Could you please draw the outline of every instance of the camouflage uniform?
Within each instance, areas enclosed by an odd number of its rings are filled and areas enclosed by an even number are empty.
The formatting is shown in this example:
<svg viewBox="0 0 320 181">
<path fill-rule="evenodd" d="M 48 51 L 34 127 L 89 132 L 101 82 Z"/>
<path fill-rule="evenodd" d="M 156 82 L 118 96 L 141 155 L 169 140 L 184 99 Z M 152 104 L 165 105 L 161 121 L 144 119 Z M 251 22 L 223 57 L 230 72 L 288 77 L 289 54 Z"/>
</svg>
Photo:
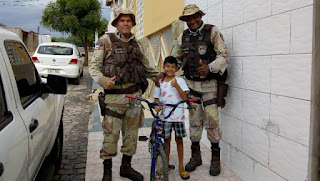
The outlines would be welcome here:
<svg viewBox="0 0 320 181">
<path fill-rule="evenodd" d="M 192 103 L 195 109 L 190 110 L 190 138 L 192 142 L 198 142 L 201 140 L 203 128 L 206 128 L 207 132 L 207 136 L 210 141 L 216 143 L 220 141 L 221 137 L 221 133 L 218 115 L 218 108 L 216 104 L 209 105 L 204 108 L 199 104 Z M 214 46 L 214 50 L 217 54 L 216 60 L 209 64 L 209 68 L 211 72 L 223 74 L 228 66 L 228 55 L 226 46 L 223 37 L 218 28 L 214 26 L 211 31 L 211 41 Z M 217 81 L 214 79 L 210 80 L 200 81 L 189 80 L 185 78 L 189 88 L 197 92 L 202 94 L 202 100 L 203 102 L 217 97 Z M 182 33 L 178 38 L 175 54 L 178 58 L 182 56 L 182 52 L 180 48 L 182 41 Z M 193 32 L 189 29 L 191 36 L 197 36 L 204 26 L 203 24 L 197 31 Z"/>
<path fill-rule="evenodd" d="M 103 147 L 100 152 L 100 158 L 104 159 L 108 159 L 117 156 L 117 145 L 121 130 L 122 134 L 123 145 L 121 148 L 122 153 L 130 156 L 134 155 L 136 151 L 137 143 L 138 128 L 143 125 L 144 116 L 141 107 L 133 107 L 130 103 L 130 99 L 125 98 L 125 94 L 106 94 L 105 102 L 108 108 L 121 114 L 125 114 L 124 120 L 114 117 L 110 116 L 104 117 L 102 125 L 104 129 L 104 140 Z M 91 76 L 95 81 L 99 82 L 99 79 L 104 75 L 101 71 L 102 64 L 104 59 L 108 58 L 111 54 L 112 50 L 112 44 L 109 35 L 105 34 L 100 38 L 92 59 L 89 65 L 89 71 Z M 154 80 L 158 73 L 153 69 L 149 65 L 149 60 L 144 56 L 142 60 L 141 60 L 144 66 L 146 72 L 145 76 Z M 116 84 L 112 89 L 120 89 L 127 88 L 134 85 L 134 83 L 126 83 L 124 84 Z M 127 41 L 124 37 L 120 32 L 116 31 L 116 37 L 125 42 L 131 41 L 136 38 L 132 35 Z M 140 96 L 142 93 L 141 90 L 133 94 Z M 143 52 L 142 45 L 138 42 L 141 52 Z"/>
<path fill-rule="evenodd" d="M 219 175 L 221 170 L 220 161 L 220 151 L 219 142 L 221 138 L 221 132 L 218 113 L 218 105 L 223 107 L 225 103 L 224 100 L 227 90 L 227 86 L 224 82 L 227 74 L 226 70 L 228 66 L 228 55 L 226 46 L 222 35 L 217 27 L 213 25 L 204 24 L 200 19 L 205 13 L 199 9 L 196 5 L 192 4 L 185 7 L 179 19 L 193 25 L 196 23 L 203 23 L 197 30 L 193 31 L 190 28 L 184 31 L 178 38 L 175 48 L 175 56 L 182 61 L 185 79 L 190 90 L 189 97 L 196 97 L 201 98 L 201 103 L 192 103 L 192 107 L 196 109 L 190 109 L 190 138 L 192 142 L 191 148 L 192 154 L 189 163 L 185 166 L 185 170 L 189 172 L 193 171 L 202 164 L 201 154 L 199 142 L 200 142 L 202 136 L 203 128 L 205 128 L 207 132 L 207 136 L 211 143 L 212 157 L 209 173 L 214 176 Z M 204 66 L 209 69 L 209 73 L 205 76 L 200 74 L 196 67 L 203 69 L 203 64 L 208 66 Z M 200 60 L 202 60 L 202 64 L 200 66 Z"/>
<path fill-rule="evenodd" d="M 105 90 L 106 95 L 104 100 L 100 100 L 100 105 L 105 106 L 105 116 L 102 123 L 104 131 L 104 137 L 103 146 L 100 152 L 100 158 L 103 158 L 104 171 L 102 181 L 112 181 L 112 158 L 117 155 L 117 145 L 121 131 L 122 135 L 122 140 L 123 144 L 120 151 L 123 153 L 120 169 L 120 176 L 133 180 L 139 181 L 143 181 L 143 175 L 135 170 L 131 166 L 132 157 L 135 153 L 137 148 L 137 143 L 138 129 L 143 125 L 144 115 L 141 107 L 133 106 L 132 101 L 124 96 L 127 94 L 132 94 L 138 96 L 142 95 L 141 85 L 145 83 L 147 78 L 155 79 L 158 74 L 155 70 L 149 66 L 149 61 L 143 53 L 144 51 L 142 44 L 135 40 L 134 35 L 129 32 L 127 38 L 120 31 L 127 33 L 122 28 L 126 26 L 131 28 L 136 25 L 135 17 L 132 11 L 128 9 L 119 9 L 116 13 L 116 17 L 111 23 L 118 30 L 114 33 L 107 33 L 100 38 L 95 49 L 93 57 L 89 65 L 89 72 L 92 78 L 102 86 Z M 132 21 L 127 20 L 129 15 Z"/>
</svg>

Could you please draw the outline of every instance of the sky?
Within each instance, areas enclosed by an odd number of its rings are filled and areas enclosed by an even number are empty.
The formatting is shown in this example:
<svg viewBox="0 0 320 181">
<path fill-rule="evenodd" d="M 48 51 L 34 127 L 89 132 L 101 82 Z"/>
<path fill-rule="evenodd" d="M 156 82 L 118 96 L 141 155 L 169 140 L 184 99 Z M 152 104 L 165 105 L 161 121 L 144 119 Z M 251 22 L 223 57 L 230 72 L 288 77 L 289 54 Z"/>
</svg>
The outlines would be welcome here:
<svg viewBox="0 0 320 181">
<path fill-rule="evenodd" d="M 41 17 L 45 6 L 51 2 L 55 2 L 55 0 L 0 0 L 0 23 L 5 25 L 8 27 L 19 27 L 24 30 L 37 32 L 38 26 L 40 26 L 40 34 L 50 34 L 55 37 L 68 36 L 57 32 L 51 32 L 40 25 Z M 103 5 L 106 3 L 102 3 L 102 16 L 105 18 L 110 19 L 109 14 L 110 8 Z M 100 2 L 104 2 L 106 0 L 99 0 Z"/>
</svg>

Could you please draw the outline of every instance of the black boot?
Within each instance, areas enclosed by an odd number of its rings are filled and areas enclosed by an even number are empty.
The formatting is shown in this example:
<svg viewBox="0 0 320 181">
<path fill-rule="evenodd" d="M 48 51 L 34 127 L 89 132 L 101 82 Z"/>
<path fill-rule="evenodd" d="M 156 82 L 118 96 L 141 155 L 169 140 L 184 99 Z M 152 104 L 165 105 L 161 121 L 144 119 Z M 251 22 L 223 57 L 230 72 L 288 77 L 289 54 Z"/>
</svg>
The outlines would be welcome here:
<svg viewBox="0 0 320 181">
<path fill-rule="evenodd" d="M 190 172 L 194 171 L 198 166 L 202 165 L 202 161 L 201 156 L 200 146 L 199 142 L 192 142 L 191 149 L 192 153 L 189 163 L 187 163 L 185 167 L 185 171 Z"/>
<path fill-rule="evenodd" d="M 220 158 L 220 150 L 219 143 L 213 143 L 211 142 L 212 158 L 210 168 L 210 175 L 215 176 L 219 175 L 221 171 Z"/>
<path fill-rule="evenodd" d="M 132 156 L 123 155 L 122 160 L 122 164 L 120 168 L 120 176 L 127 178 L 134 181 L 143 181 L 143 175 L 136 171 L 131 167 L 131 164 Z"/>
<path fill-rule="evenodd" d="M 112 159 L 107 159 L 103 161 L 104 169 L 103 177 L 102 181 L 111 181 L 112 179 Z"/>
</svg>

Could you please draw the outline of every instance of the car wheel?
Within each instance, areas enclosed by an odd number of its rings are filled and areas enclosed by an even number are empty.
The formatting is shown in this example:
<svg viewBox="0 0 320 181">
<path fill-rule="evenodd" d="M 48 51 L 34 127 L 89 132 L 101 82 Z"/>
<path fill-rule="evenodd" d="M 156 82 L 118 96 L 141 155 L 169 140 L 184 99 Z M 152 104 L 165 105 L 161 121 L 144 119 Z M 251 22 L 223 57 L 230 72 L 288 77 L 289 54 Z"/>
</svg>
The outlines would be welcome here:
<svg viewBox="0 0 320 181">
<path fill-rule="evenodd" d="M 73 80 L 73 84 L 75 85 L 79 85 L 80 83 L 80 74 L 78 77 Z"/>
<path fill-rule="evenodd" d="M 83 69 L 82 70 L 80 76 L 81 77 L 83 77 L 84 76 Z"/>
<path fill-rule="evenodd" d="M 54 145 L 50 153 L 47 158 L 48 158 L 48 161 L 52 163 L 54 165 L 56 173 L 60 168 L 61 163 L 62 159 L 62 155 L 63 141 L 63 127 L 62 118 L 61 116 L 60 124 L 56 139 L 55 140 Z"/>
</svg>

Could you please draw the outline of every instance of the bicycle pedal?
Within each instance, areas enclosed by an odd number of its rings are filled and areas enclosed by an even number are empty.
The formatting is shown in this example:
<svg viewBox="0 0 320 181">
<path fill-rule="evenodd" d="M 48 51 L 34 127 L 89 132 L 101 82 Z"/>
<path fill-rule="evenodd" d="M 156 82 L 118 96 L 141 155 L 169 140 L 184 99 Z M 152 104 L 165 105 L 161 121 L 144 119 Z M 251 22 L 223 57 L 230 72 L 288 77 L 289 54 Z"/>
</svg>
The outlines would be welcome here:
<svg viewBox="0 0 320 181">
<path fill-rule="evenodd" d="M 139 136 L 138 140 L 139 138 L 139 141 L 147 141 L 148 139 L 148 137 L 146 136 Z"/>
</svg>

